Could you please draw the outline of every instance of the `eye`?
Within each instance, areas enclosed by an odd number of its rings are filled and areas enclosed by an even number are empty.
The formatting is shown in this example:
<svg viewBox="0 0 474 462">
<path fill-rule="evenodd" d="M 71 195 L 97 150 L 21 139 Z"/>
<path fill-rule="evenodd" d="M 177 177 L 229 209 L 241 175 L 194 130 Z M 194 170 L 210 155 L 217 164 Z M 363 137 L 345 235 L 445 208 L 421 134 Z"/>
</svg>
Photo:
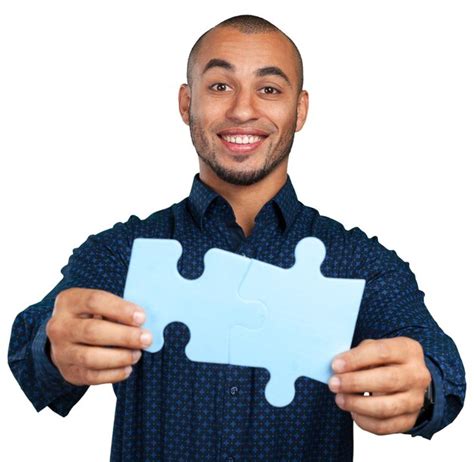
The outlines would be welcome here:
<svg viewBox="0 0 474 462">
<path fill-rule="evenodd" d="M 228 85 L 224 83 L 220 82 L 214 84 L 209 87 L 210 89 L 214 89 L 219 92 L 227 91 L 226 90 L 227 87 L 228 89 Z"/>
<path fill-rule="evenodd" d="M 270 86 L 265 86 L 267 87 L 263 87 L 262 89 L 264 93 L 264 94 L 269 95 L 276 95 L 282 92 L 275 88 Z"/>
</svg>

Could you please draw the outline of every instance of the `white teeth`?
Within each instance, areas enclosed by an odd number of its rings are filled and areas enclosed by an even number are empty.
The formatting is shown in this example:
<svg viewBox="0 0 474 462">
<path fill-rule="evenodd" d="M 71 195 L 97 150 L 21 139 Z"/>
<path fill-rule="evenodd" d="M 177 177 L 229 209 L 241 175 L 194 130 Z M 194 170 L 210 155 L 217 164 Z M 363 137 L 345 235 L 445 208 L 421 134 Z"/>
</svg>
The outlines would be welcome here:
<svg viewBox="0 0 474 462">
<path fill-rule="evenodd" d="M 255 143 L 263 139 L 263 137 L 259 136 L 248 135 L 244 135 L 242 136 L 222 136 L 223 139 L 228 142 L 239 144 L 248 144 Z"/>
</svg>

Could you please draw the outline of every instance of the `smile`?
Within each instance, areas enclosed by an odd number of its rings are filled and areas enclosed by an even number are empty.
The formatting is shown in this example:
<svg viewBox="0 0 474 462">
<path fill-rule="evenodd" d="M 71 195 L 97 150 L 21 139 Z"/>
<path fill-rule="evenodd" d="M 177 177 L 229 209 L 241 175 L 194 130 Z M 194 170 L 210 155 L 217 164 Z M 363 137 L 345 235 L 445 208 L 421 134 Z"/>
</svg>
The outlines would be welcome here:
<svg viewBox="0 0 474 462">
<path fill-rule="evenodd" d="M 227 134 L 223 133 L 218 135 L 225 148 L 230 151 L 234 154 L 249 154 L 255 151 L 264 141 L 267 137 L 267 135 L 253 134 L 235 133 L 231 133 Z"/>
<path fill-rule="evenodd" d="M 234 154 L 248 154 L 254 152 L 262 143 L 265 139 L 264 137 L 254 136 L 235 136 L 237 137 L 229 136 L 219 136 L 219 137 L 226 148 Z"/>
<path fill-rule="evenodd" d="M 222 136 L 222 137 L 226 142 L 238 144 L 252 144 L 257 143 L 265 138 L 261 136 L 248 135 L 244 135 L 242 136 Z"/>
</svg>

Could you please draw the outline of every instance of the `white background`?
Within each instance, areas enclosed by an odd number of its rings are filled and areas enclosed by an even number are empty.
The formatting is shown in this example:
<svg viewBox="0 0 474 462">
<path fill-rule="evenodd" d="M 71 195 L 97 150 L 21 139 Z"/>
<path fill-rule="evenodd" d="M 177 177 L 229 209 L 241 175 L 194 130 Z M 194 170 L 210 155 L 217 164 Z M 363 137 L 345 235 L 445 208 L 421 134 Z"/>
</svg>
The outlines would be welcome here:
<svg viewBox="0 0 474 462">
<path fill-rule="evenodd" d="M 456 343 L 466 367 L 468 387 L 473 368 L 472 348 L 472 224 L 472 172 L 474 114 L 473 5 L 471 1 L 256 1 L 191 3 L 147 1 L 13 1 L 0 2 L 0 109 L 2 281 L 0 395 L 2 433 L 1 460 L 103 461 L 109 458 L 115 401 L 111 386 L 92 387 L 65 420 L 47 409 L 37 414 L 10 373 L 6 359 L 11 326 L 17 313 L 40 300 L 56 285 L 72 251 L 89 237 L 134 214 L 142 218 L 187 196 L 199 164 L 186 127 L 180 119 L 177 104 L 178 86 L 185 81 L 186 59 L 192 44 L 204 31 L 227 17 L 247 13 L 263 16 L 285 31 L 298 44 L 305 63 L 305 87 L 310 93 L 310 112 L 304 130 L 297 134 L 288 169 L 300 200 L 351 228 L 357 226 L 410 263 L 431 314 Z M 465 461 L 471 444 L 473 408 L 468 391 L 465 407 L 454 423 L 429 440 L 402 435 L 376 436 L 355 427 L 355 461 L 446 460 L 456 452 Z"/>
</svg>

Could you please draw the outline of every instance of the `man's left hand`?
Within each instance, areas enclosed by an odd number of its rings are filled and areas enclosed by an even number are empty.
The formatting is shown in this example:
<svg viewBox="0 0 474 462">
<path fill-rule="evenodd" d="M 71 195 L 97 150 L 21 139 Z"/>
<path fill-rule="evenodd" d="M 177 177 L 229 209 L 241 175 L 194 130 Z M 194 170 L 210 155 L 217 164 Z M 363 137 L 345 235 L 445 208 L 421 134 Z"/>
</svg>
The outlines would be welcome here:
<svg viewBox="0 0 474 462">
<path fill-rule="evenodd" d="M 329 387 L 336 395 L 336 403 L 342 410 L 351 412 L 353 419 L 360 428 L 378 435 L 407 432 L 414 426 L 423 405 L 425 391 L 431 381 L 431 375 L 425 363 L 423 349 L 420 343 L 406 336 L 386 339 L 374 340 L 364 340 L 356 347 L 336 357 L 332 363 L 335 374 L 329 381 Z M 371 396 L 363 396 L 368 391 Z"/>
</svg>

